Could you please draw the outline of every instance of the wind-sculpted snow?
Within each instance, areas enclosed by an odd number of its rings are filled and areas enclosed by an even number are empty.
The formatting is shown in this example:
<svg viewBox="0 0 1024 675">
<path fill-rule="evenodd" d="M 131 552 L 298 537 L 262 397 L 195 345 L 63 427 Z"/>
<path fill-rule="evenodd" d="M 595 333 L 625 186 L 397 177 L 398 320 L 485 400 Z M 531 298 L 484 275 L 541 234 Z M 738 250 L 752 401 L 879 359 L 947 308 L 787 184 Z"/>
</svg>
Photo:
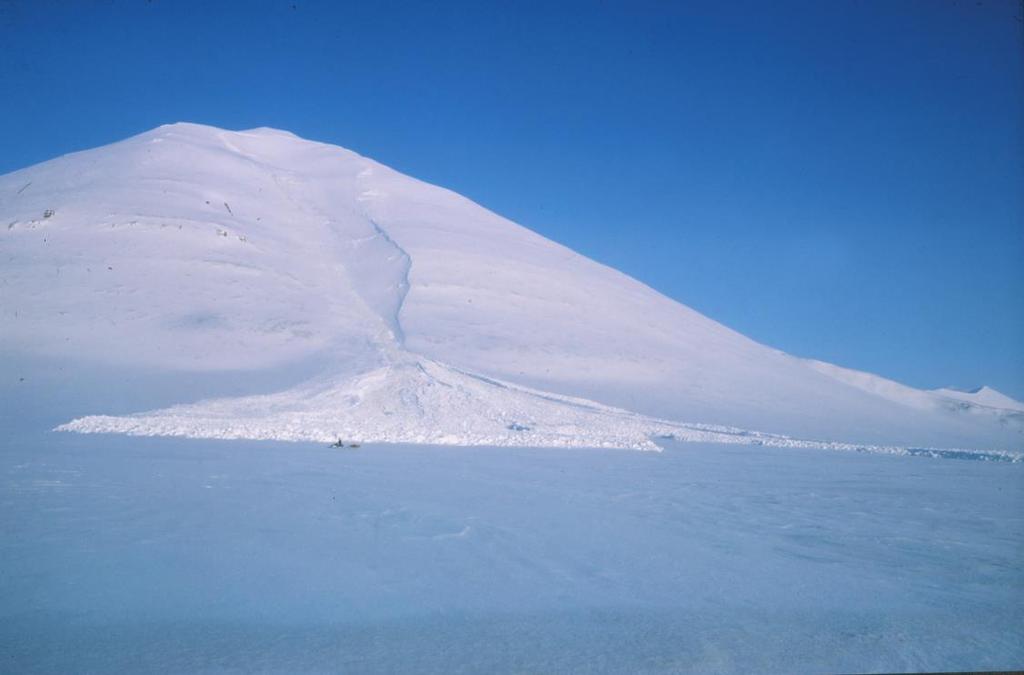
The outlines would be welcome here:
<svg viewBox="0 0 1024 675">
<path fill-rule="evenodd" d="M 650 446 L 668 420 L 694 420 L 710 426 L 764 430 L 772 439 L 810 438 L 877 447 L 958 447 L 1017 450 L 1024 446 L 1024 412 L 996 396 L 963 396 L 921 391 L 873 375 L 798 358 L 761 345 L 632 279 L 517 225 L 450 191 L 415 180 L 348 150 L 269 129 L 234 132 L 187 124 L 168 125 L 112 145 L 63 157 L 0 177 L 0 242 L 4 255 L 0 294 L 0 351 L 11 354 L 176 374 L 279 372 L 298 364 L 322 363 L 321 376 L 303 385 L 282 381 L 278 394 L 188 405 L 130 418 L 94 418 L 71 427 L 260 438 L 324 438 L 338 434 L 353 439 L 405 442 Z M 513 417 L 533 414 L 532 425 Z"/>
</svg>

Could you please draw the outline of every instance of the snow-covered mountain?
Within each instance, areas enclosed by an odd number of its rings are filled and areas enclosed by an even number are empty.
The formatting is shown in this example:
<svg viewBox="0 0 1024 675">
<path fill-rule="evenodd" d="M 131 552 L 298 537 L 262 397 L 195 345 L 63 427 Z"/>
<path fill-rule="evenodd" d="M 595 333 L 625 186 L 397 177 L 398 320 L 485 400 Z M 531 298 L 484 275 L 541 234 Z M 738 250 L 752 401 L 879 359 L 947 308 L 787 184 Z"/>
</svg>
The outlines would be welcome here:
<svg viewBox="0 0 1024 675">
<path fill-rule="evenodd" d="M 1009 399 L 916 390 L 883 378 L 789 355 L 751 340 L 617 271 L 593 262 L 450 191 L 412 179 L 353 152 L 267 128 L 238 132 L 177 123 L 101 148 L 62 157 L 0 177 L 3 353 L 103 364 L 113 369 L 183 373 L 285 370 L 315 361 L 318 376 L 281 391 L 252 391 L 253 396 L 209 401 L 131 417 L 90 417 L 70 425 L 79 430 L 228 437 L 325 438 L 528 445 L 607 445 L 647 448 L 653 435 L 727 434 L 753 428 L 759 441 L 786 436 L 858 443 L 1018 449 L 1024 439 L 1024 406 Z"/>
</svg>

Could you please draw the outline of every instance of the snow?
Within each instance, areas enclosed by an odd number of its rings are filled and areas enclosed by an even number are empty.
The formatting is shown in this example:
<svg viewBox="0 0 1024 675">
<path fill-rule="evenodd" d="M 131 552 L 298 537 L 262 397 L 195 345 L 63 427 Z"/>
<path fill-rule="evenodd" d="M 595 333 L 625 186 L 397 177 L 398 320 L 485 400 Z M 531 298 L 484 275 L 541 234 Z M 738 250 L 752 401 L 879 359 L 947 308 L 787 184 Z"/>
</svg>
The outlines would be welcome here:
<svg viewBox="0 0 1024 675">
<path fill-rule="evenodd" d="M 316 433 L 334 429 L 366 439 L 441 442 L 459 429 L 465 409 L 428 411 L 444 434 L 382 427 L 373 415 L 349 416 L 377 426 L 345 429 L 338 409 L 310 409 L 309 392 L 329 380 L 339 387 L 319 400 L 334 406 L 358 380 L 394 361 L 433 364 L 451 377 L 475 377 L 516 385 L 534 404 L 567 396 L 648 419 L 733 427 L 793 438 L 865 445 L 1019 451 L 1024 432 L 1020 409 L 963 404 L 942 392 L 922 392 L 879 377 L 794 357 L 758 344 L 614 270 L 593 262 L 450 191 L 415 180 L 348 150 L 265 128 L 239 132 L 175 123 L 102 148 L 76 153 L 0 177 L 0 235 L 5 258 L 0 306 L 5 324 L 0 350 L 23 362 L 38 358 L 130 371 L 235 375 L 264 372 L 313 371 L 315 380 L 303 383 L 281 378 L 274 387 L 242 392 L 255 396 L 217 405 L 238 415 L 234 429 L 254 429 L 254 437 L 288 437 L 267 432 L 281 418 L 254 419 L 268 410 L 245 406 L 270 402 L 322 421 Z M 527 442 L 522 436 L 477 429 L 479 421 L 504 415 L 493 398 L 470 403 L 473 430 L 454 441 L 565 445 L 548 431 Z M 588 445 L 650 446 L 634 426 L 578 441 Z M 386 405 L 396 409 L 424 383 L 400 376 L 374 391 L 394 394 Z M 539 416 L 549 421 L 570 409 L 557 402 Z M 624 418 L 617 412 L 599 428 L 609 428 Z M 201 414 L 204 404 L 172 410 Z M 517 392 L 508 405 L 525 405 Z"/>
<path fill-rule="evenodd" d="M 791 356 L 760 345 L 617 272 L 588 260 L 449 191 L 408 178 L 355 153 L 268 128 L 237 132 L 179 123 L 0 177 L 0 561 L 0 669 L 13 672 L 837 672 L 1010 669 L 1024 661 L 1024 453 L 1024 406 L 992 390 L 925 392 L 867 373 Z"/>
<path fill-rule="evenodd" d="M 425 359 L 414 359 L 395 351 L 385 365 L 341 382 L 322 376 L 277 394 L 216 399 L 125 416 L 91 415 L 58 426 L 56 430 L 86 433 L 122 433 L 137 436 L 172 436 L 215 439 L 253 439 L 361 443 L 411 443 L 474 446 L 571 447 L 583 448 L 606 447 L 657 451 L 666 440 L 805 448 L 1017 462 L 1024 462 L 1024 452 L 1014 451 L 905 447 L 808 440 L 717 425 L 691 424 L 654 419 L 591 401 L 547 393 L 459 371 Z"/>
<path fill-rule="evenodd" d="M 988 386 L 983 386 L 971 391 L 963 391 L 947 387 L 933 392 L 947 398 L 971 405 L 1020 412 L 1024 412 L 1024 404 Z"/>
<path fill-rule="evenodd" d="M 1014 669 L 1024 660 L 1024 570 L 1024 465 L 735 445 L 667 442 L 661 454 L 605 450 L 367 445 L 355 450 L 318 444 L 115 437 L 28 432 L 0 438 L 0 560 L 0 653 L 9 672 L 779 672 L 886 672 Z"/>
</svg>

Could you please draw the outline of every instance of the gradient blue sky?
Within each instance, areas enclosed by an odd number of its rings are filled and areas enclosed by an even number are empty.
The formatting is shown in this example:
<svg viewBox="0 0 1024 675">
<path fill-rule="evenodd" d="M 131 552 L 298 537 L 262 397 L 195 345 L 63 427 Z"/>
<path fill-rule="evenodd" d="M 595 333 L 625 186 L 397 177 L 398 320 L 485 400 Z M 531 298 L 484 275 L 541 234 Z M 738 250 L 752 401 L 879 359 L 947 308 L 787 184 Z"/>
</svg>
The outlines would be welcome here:
<svg viewBox="0 0 1024 675">
<path fill-rule="evenodd" d="M 1024 11 L 1020 2 L 988 0 L 753 2 L 424 3 L 275 1 L 262 3 L 0 0 L 0 174 L 68 152 L 102 145 L 172 121 L 190 121 L 237 129 L 268 125 L 350 148 L 412 175 L 451 188 L 559 242 L 610 265 L 760 341 L 787 351 L 881 374 L 921 387 L 989 385 L 1024 399 Z"/>
</svg>

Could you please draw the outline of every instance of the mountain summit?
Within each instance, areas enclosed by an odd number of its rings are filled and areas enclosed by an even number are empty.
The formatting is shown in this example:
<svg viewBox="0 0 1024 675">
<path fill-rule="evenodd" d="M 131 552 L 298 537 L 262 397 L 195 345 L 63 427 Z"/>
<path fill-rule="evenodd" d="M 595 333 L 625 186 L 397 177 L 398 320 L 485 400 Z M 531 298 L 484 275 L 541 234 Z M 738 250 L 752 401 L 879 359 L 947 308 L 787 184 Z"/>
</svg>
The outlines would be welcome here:
<svg viewBox="0 0 1024 675">
<path fill-rule="evenodd" d="M 4 352 L 175 373 L 261 371 L 317 360 L 315 377 L 283 391 L 209 401 L 126 417 L 91 417 L 70 425 L 79 430 L 227 437 L 393 440 L 447 443 L 648 447 L 656 435 L 763 433 L 761 440 L 788 437 L 859 443 L 1014 449 L 1021 445 L 1023 412 L 994 398 L 971 398 L 918 390 L 869 374 L 792 356 L 759 344 L 632 279 L 517 225 L 450 191 L 410 178 L 356 153 L 267 128 L 239 132 L 175 123 L 105 147 L 65 156 L 0 177 L 4 270 L 2 343 Z"/>
</svg>

